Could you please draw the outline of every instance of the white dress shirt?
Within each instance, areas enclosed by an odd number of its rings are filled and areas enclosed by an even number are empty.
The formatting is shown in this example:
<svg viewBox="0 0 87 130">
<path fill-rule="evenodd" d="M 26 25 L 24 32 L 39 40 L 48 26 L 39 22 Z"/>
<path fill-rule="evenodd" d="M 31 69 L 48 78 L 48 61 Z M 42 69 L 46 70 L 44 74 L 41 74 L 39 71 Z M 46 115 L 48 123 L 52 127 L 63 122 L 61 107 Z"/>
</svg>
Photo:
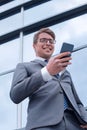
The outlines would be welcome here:
<svg viewBox="0 0 87 130">
<path fill-rule="evenodd" d="M 46 66 L 41 69 L 42 76 L 44 80 L 44 81 L 48 81 L 52 79 L 52 76 L 48 71 L 46 67 Z M 43 61 L 47 60 L 41 57 L 36 57 L 36 59 Z M 64 70 L 58 74 L 61 75 L 63 73 L 64 73 L 65 70 Z"/>
</svg>

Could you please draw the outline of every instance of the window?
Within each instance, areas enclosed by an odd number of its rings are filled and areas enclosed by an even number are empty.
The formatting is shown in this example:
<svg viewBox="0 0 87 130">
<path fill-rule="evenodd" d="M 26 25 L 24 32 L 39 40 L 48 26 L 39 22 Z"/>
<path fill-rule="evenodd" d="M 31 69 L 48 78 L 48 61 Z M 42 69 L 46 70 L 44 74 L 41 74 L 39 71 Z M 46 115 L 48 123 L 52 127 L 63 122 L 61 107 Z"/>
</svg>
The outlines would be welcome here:
<svg viewBox="0 0 87 130">
<path fill-rule="evenodd" d="M 0 125 L 0 129 L 3 130 L 7 130 L 11 129 L 12 130 L 16 128 L 16 112 L 17 110 L 15 104 L 11 102 L 9 95 L 9 91 L 11 86 L 12 76 L 13 78 L 13 73 L 8 74 L 3 76 L 0 76 L 0 101 L 1 105 L 0 110 L 0 116 L 1 114 L 0 119 L 0 123 L 1 121 Z"/>
<path fill-rule="evenodd" d="M 19 52 L 20 54 L 19 45 L 19 39 L 15 39 L 15 40 L 9 42 L 5 44 L 0 45 L 0 56 L 3 58 L 0 58 L 0 66 L 1 70 L 0 68 L 0 73 L 6 71 L 11 70 L 9 69 L 14 69 L 19 61 L 19 54 L 20 56 Z"/>
</svg>

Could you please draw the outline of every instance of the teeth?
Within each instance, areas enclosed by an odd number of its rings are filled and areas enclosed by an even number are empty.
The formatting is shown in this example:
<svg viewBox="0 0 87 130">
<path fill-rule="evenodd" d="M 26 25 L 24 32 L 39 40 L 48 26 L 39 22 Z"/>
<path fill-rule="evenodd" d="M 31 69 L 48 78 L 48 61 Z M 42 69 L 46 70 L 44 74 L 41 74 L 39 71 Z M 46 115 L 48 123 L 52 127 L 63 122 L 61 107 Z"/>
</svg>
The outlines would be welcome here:
<svg viewBox="0 0 87 130">
<path fill-rule="evenodd" d="M 50 48 L 44 48 L 43 46 L 43 49 L 49 50 L 53 50 Z"/>
</svg>

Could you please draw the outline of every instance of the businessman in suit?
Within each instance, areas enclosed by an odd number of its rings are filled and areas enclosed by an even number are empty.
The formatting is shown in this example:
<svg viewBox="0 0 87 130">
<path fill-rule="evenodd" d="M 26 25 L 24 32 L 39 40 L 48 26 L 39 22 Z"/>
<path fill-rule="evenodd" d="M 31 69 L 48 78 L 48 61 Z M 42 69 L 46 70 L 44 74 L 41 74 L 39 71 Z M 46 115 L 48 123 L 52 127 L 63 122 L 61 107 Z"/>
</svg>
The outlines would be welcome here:
<svg viewBox="0 0 87 130">
<path fill-rule="evenodd" d="M 77 94 L 70 74 L 67 70 L 67 66 L 71 64 L 72 57 L 68 55 L 70 55 L 70 52 L 65 52 L 52 57 L 53 51 L 54 53 L 55 43 L 55 35 L 53 31 L 51 29 L 47 28 L 42 28 L 36 33 L 35 34 L 33 40 L 33 45 L 36 55 L 36 59 L 30 62 L 24 63 L 19 63 L 16 68 L 13 78 L 12 85 L 10 92 L 10 96 L 13 102 L 17 104 L 23 101 L 24 99 L 29 98 L 28 111 L 28 115 L 27 119 L 26 130 L 83 130 L 87 128 L 87 113 L 84 107 Z"/>
</svg>

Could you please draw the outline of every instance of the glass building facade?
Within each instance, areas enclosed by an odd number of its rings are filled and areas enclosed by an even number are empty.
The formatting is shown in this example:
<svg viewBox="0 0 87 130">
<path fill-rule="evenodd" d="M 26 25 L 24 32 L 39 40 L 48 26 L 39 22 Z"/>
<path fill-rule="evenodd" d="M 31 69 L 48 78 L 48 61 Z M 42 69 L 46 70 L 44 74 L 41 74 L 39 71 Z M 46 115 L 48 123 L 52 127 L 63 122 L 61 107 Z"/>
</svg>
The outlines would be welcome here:
<svg viewBox="0 0 87 130">
<path fill-rule="evenodd" d="M 7 0 L 1 0 L 0 3 L 0 13 L 1 11 L 0 18 L 0 71 L 0 100 L 1 104 L 0 111 L 0 129 L 3 130 L 13 130 L 25 127 L 26 123 L 27 115 L 27 99 L 21 103 L 17 105 L 12 102 L 9 95 L 12 80 L 16 65 L 20 62 L 29 62 L 29 61 L 34 59 L 35 58 L 35 54 L 32 46 L 33 38 L 34 33 L 43 27 L 48 27 L 54 31 L 56 35 L 56 41 L 55 50 L 54 54 L 58 54 L 60 51 L 61 46 L 63 42 L 74 44 L 75 49 L 76 48 L 83 45 L 87 44 L 87 11 L 87 1 L 85 0 Z M 87 50 L 86 48 L 76 52 L 72 53 L 72 64 L 68 68 L 71 74 L 77 91 L 80 98 L 85 106 L 86 108 L 87 104 L 87 66 L 86 68 L 87 62 Z"/>
</svg>

